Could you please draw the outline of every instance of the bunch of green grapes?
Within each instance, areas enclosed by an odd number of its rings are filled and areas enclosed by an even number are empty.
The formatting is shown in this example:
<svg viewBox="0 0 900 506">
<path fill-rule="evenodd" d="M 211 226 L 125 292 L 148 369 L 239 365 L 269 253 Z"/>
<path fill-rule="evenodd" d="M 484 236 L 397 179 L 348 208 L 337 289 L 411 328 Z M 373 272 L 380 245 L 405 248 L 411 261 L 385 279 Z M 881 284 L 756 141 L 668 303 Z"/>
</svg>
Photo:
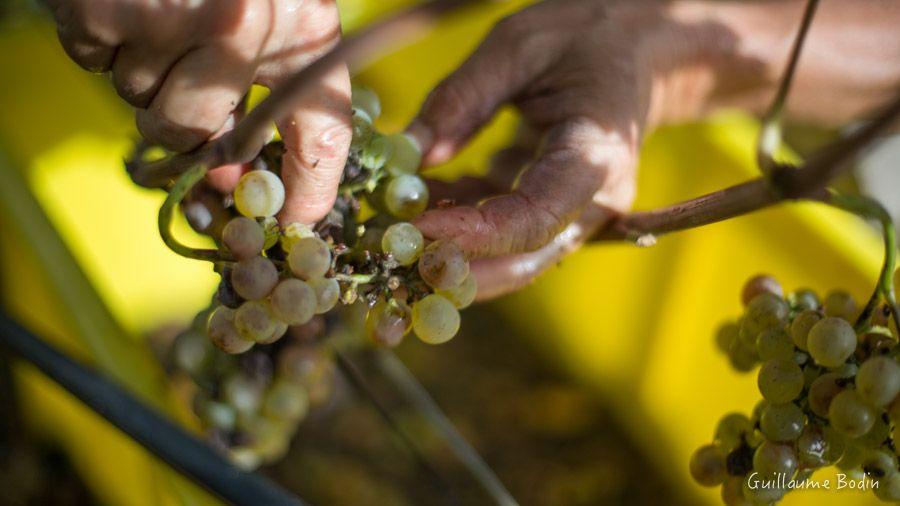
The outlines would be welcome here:
<svg viewBox="0 0 900 506">
<path fill-rule="evenodd" d="M 291 438 L 310 409 L 326 404 L 333 387 L 334 364 L 323 342 L 327 334 L 324 318 L 318 317 L 291 330 L 292 337 L 274 344 L 261 346 L 241 355 L 228 354 L 213 345 L 205 333 L 207 311 L 200 314 L 191 328 L 178 335 L 170 347 L 168 361 L 174 377 L 180 380 L 210 443 L 228 456 L 239 466 L 248 470 L 279 460 L 287 452 Z"/>
<path fill-rule="evenodd" d="M 177 340 L 173 349 L 176 364 L 198 385 L 194 408 L 213 441 L 248 469 L 280 457 L 306 410 L 310 387 L 281 374 L 301 355 L 295 335 L 315 322 L 321 322 L 341 305 L 364 304 L 367 308 L 363 330 L 373 344 L 396 347 L 411 330 L 425 343 L 438 344 L 450 340 L 460 328 L 460 310 L 473 302 L 477 287 L 464 252 L 452 241 L 427 242 L 410 220 L 424 211 L 428 203 L 428 188 L 416 174 L 422 156 L 416 141 L 406 134 L 382 135 L 372 126 L 380 111 L 379 98 L 369 89 L 353 88 L 353 140 L 337 198 L 331 212 L 317 224 L 281 223 L 276 218 L 285 201 L 285 189 L 279 174 L 283 144 L 272 141 L 242 175 L 231 196 L 219 199 L 199 195 L 199 186 L 184 207 L 186 216 L 217 216 L 221 226 L 196 227 L 211 236 L 217 244 L 215 267 L 221 278 L 212 306 L 199 315 L 200 328 L 195 327 Z M 243 363 L 257 364 L 269 362 L 276 374 L 259 378 L 241 369 Z M 201 338 L 208 344 L 204 348 L 197 341 Z"/>
<path fill-rule="evenodd" d="M 900 372 L 897 338 L 889 328 L 889 307 L 878 307 L 869 318 L 858 322 L 859 311 L 853 297 L 842 291 L 831 292 L 821 301 L 812 290 L 801 289 L 785 296 L 778 281 L 762 274 L 749 280 L 741 293 L 746 312 L 735 322 L 725 323 L 717 333 L 716 344 L 738 371 L 749 372 L 759 365 L 757 383 L 763 398 L 748 416 L 734 412 L 723 417 L 716 428 L 713 442 L 698 449 L 691 458 L 690 471 L 695 480 L 703 486 L 721 486 L 722 499 L 726 505 L 776 504 L 791 489 L 801 488 L 817 469 L 835 465 L 846 480 L 873 491 L 878 498 L 888 502 L 900 500 L 900 473 L 894 441 L 900 430 Z"/>
<path fill-rule="evenodd" d="M 428 202 L 428 188 L 416 174 L 422 157 L 416 141 L 406 134 L 382 135 L 371 124 L 381 111 L 377 96 L 371 90 L 356 88 L 353 95 L 353 141 L 339 196 L 332 212 L 316 226 L 278 223 L 275 217 L 284 203 L 285 191 L 278 173 L 278 160 L 261 156 L 254 168 L 241 177 L 232 195 L 237 215 L 224 226 L 219 243 L 221 255 L 232 261 L 218 263 L 222 280 L 217 298 L 219 304 L 209 316 L 207 335 L 226 353 L 240 354 L 259 344 L 270 344 L 281 338 L 290 326 L 301 325 L 343 303 L 348 305 L 362 298 L 370 307 L 365 330 L 376 343 L 395 347 L 412 328 L 422 341 L 434 344 L 446 342 L 458 332 L 460 318 L 458 310 L 472 303 L 477 287 L 464 252 L 452 241 L 435 241 L 427 245 L 420 231 L 408 221 L 424 211 Z M 375 215 L 360 224 L 361 199 L 365 200 Z"/>
</svg>

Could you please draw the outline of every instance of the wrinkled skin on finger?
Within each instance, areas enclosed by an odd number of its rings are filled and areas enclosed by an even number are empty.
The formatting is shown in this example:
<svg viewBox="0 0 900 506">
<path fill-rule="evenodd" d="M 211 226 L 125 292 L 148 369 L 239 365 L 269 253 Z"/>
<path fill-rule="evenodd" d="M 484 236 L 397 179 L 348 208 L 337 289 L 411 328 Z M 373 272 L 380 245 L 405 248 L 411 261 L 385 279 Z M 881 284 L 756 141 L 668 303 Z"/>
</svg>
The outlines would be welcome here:
<svg viewBox="0 0 900 506">
<path fill-rule="evenodd" d="M 254 83 L 273 88 L 332 48 L 340 39 L 340 23 L 334 0 L 207 0 L 158 2 L 149 0 L 48 0 L 56 18 L 61 44 L 76 63 L 91 71 L 109 71 L 117 93 L 136 108 L 136 123 L 142 135 L 149 141 L 178 152 L 191 151 L 203 143 L 228 131 L 244 96 Z M 280 217 L 284 222 L 314 223 L 331 209 L 346 158 L 352 133 L 350 126 L 350 86 L 347 68 L 340 68 L 319 82 L 317 93 L 296 108 L 278 127 L 287 148 L 283 167 L 288 201 Z M 240 175 L 240 167 L 227 167 L 213 172 L 212 186 L 229 192 Z"/>
</svg>

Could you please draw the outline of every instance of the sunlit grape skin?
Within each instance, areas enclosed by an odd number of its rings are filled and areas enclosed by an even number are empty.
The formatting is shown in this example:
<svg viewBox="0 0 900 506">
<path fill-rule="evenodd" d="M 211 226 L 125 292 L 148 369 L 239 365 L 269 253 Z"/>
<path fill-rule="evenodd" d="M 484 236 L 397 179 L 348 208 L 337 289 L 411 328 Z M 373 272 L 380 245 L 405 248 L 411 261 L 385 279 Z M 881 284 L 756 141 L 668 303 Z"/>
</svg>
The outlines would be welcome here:
<svg viewBox="0 0 900 506">
<path fill-rule="evenodd" d="M 418 264 L 418 270 L 423 280 L 432 288 L 446 290 L 459 286 L 469 273 L 469 264 L 463 252 L 454 242 L 445 240 L 437 240 L 428 245 L 423 252 Z"/>
<path fill-rule="evenodd" d="M 439 295 L 431 294 L 413 304 L 412 309 L 412 325 L 417 336 L 423 341 L 429 344 L 440 344 L 450 340 L 457 333 L 460 323 L 460 316 L 458 311 L 449 300 Z"/>
<path fill-rule="evenodd" d="M 807 343 L 810 354 L 817 363 L 825 367 L 840 367 L 856 349 L 857 337 L 851 325 L 845 320 L 835 317 L 827 317 L 814 324 L 809 332 Z"/>
<path fill-rule="evenodd" d="M 303 281 L 295 278 L 290 278 L 281 281 L 272 292 L 271 305 L 274 315 L 283 322 L 289 325 L 300 325 L 306 323 L 314 316 L 317 305 L 317 299 L 315 291 L 310 285 Z"/>
<path fill-rule="evenodd" d="M 414 175 L 402 174 L 391 179 L 385 188 L 384 201 L 388 211 L 395 217 L 406 220 L 414 218 L 423 212 L 427 206 L 429 197 L 428 188 L 422 179 Z"/>
<path fill-rule="evenodd" d="M 275 216 L 282 207 L 285 199 L 285 190 L 283 184 L 277 175 L 266 170 L 253 170 L 243 175 L 239 180 L 233 194 L 235 205 L 239 212 L 244 216 L 251 218 Z"/>
<path fill-rule="evenodd" d="M 421 254 L 424 248 L 424 239 L 421 233 L 412 223 L 400 222 L 392 225 L 386 229 L 381 241 L 382 250 L 386 253 L 390 253 L 397 262 L 403 266 L 408 266 L 415 262 Z"/>
<path fill-rule="evenodd" d="M 227 353 L 232 354 L 239 354 L 245 352 L 254 346 L 254 341 L 244 338 L 239 332 L 234 322 L 235 314 L 235 310 L 222 306 L 220 306 L 210 314 L 207 326 L 207 333 L 210 339 L 218 348 Z"/>
<path fill-rule="evenodd" d="M 275 265 L 269 260 L 261 256 L 256 256 L 249 259 L 238 262 L 234 266 L 231 275 L 231 282 L 234 289 L 242 298 L 249 300 L 258 300 L 267 296 L 278 282 L 278 271 Z"/>
<path fill-rule="evenodd" d="M 291 271 L 299 278 L 306 280 L 325 276 L 331 265 L 331 252 L 328 244 L 324 241 L 316 237 L 306 237 L 300 239 L 294 243 L 288 256 L 288 261 Z"/>
<path fill-rule="evenodd" d="M 263 229 L 255 220 L 243 216 L 239 216 L 229 221 L 224 228 L 222 234 L 222 241 L 228 250 L 236 259 L 241 260 L 249 259 L 260 254 L 263 248 L 265 240 L 265 234 Z"/>
<path fill-rule="evenodd" d="M 707 487 L 716 486 L 722 484 L 727 476 L 725 461 L 725 456 L 721 449 L 714 445 L 706 445 L 697 449 L 691 457 L 689 467 L 692 476 L 697 483 Z"/>
</svg>

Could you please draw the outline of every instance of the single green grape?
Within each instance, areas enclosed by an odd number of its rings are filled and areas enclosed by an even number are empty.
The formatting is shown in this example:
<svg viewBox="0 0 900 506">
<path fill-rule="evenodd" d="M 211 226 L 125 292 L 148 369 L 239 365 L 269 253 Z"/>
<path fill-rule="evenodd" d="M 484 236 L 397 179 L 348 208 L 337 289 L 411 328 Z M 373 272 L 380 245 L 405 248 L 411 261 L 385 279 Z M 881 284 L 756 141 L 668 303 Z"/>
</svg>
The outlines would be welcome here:
<svg viewBox="0 0 900 506">
<path fill-rule="evenodd" d="M 883 445 L 888 439 L 891 433 L 891 429 L 889 421 L 884 419 L 876 410 L 876 414 L 872 428 L 862 436 L 854 440 L 856 445 L 865 448 L 877 448 Z"/>
<path fill-rule="evenodd" d="M 264 344 L 270 342 L 274 334 L 280 329 L 268 301 L 246 301 L 235 312 L 234 319 L 234 323 L 240 335 L 245 339 Z"/>
<path fill-rule="evenodd" d="M 847 292 L 840 290 L 835 290 L 827 294 L 823 303 L 824 312 L 826 316 L 841 318 L 848 321 L 855 321 L 858 311 L 857 305 L 855 299 Z"/>
<path fill-rule="evenodd" d="M 840 367 L 852 355 L 856 348 L 857 338 L 852 326 L 845 320 L 835 317 L 826 317 L 813 325 L 809 332 L 807 344 L 809 353 L 818 364 L 825 367 L 834 368 Z"/>
<path fill-rule="evenodd" d="M 473 303 L 477 294 L 477 282 L 473 274 L 470 272 L 459 286 L 445 290 L 437 289 L 435 292 L 451 301 L 457 309 L 464 309 Z"/>
<path fill-rule="evenodd" d="M 297 421 L 305 417 L 309 404 L 307 392 L 301 385 L 293 382 L 281 379 L 276 379 L 266 392 L 264 397 L 262 409 L 265 416 L 271 418 L 289 421 Z"/>
<path fill-rule="evenodd" d="M 416 174 L 421 163 L 422 157 L 421 149 L 417 141 L 411 135 L 404 133 L 399 133 L 386 137 L 392 146 L 392 154 L 385 164 L 385 168 L 392 176 L 397 177 L 405 174 L 410 175 Z"/>
<path fill-rule="evenodd" d="M 381 243 L 382 250 L 386 253 L 390 253 L 397 262 L 403 266 L 408 266 L 415 262 L 421 254 L 424 248 L 424 239 L 420 231 L 412 223 L 400 222 L 392 225 L 385 230 Z"/>
<path fill-rule="evenodd" d="M 865 435 L 874 425 L 876 415 L 872 408 L 867 405 L 855 390 L 845 389 L 834 397 L 829 407 L 829 419 L 833 427 L 848 436 L 855 438 Z"/>
<path fill-rule="evenodd" d="M 390 179 L 385 189 L 384 201 L 388 211 L 395 217 L 408 220 L 420 215 L 427 207 L 429 196 L 428 188 L 422 179 L 414 175 L 402 174 Z"/>
<path fill-rule="evenodd" d="M 277 175 L 266 170 L 253 170 L 243 175 L 239 180 L 233 192 L 234 202 L 237 209 L 242 215 L 251 218 L 275 216 L 283 206 L 285 199 L 285 190 L 283 184 Z"/>
<path fill-rule="evenodd" d="M 799 289 L 789 295 L 788 299 L 791 305 L 796 311 L 817 310 L 821 304 L 818 297 L 814 291 L 810 289 Z"/>
<path fill-rule="evenodd" d="M 262 399 L 262 391 L 258 384 L 242 374 L 233 374 L 223 381 L 221 393 L 224 400 L 239 413 L 254 413 L 259 409 Z"/>
<path fill-rule="evenodd" d="M 701 447 L 696 450 L 691 457 L 689 465 L 690 472 L 695 481 L 700 485 L 709 487 L 721 485 L 727 476 L 726 463 L 726 456 L 718 446 L 710 444 Z"/>
<path fill-rule="evenodd" d="M 732 345 L 739 337 L 739 326 L 733 322 L 726 322 L 719 327 L 716 333 L 715 340 L 718 349 L 722 352 L 728 354 Z"/>
<path fill-rule="evenodd" d="M 897 458 L 894 454 L 883 449 L 872 449 L 867 451 L 861 465 L 867 475 L 877 480 L 889 477 L 897 472 Z"/>
<path fill-rule="evenodd" d="M 777 280 L 771 276 L 763 274 L 759 274 L 751 278 L 747 281 L 742 289 L 741 297 L 742 303 L 746 306 L 757 296 L 763 293 L 770 293 L 780 298 L 783 297 L 783 289 Z"/>
<path fill-rule="evenodd" d="M 794 400 L 802 391 L 804 383 L 804 377 L 801 368 L 791 359 L 773 359 L 764 363 L 760 370 L 758 377 L 758 387 L 764 398 L 775 404 L 785 403 Z"/>
<path fill-rule="evenodd" d="M 399 345 L 403 338 L 410 329 L 412 321 L 411 310 L 404 304 L 396 300 L 392 303 L 381 299 L 367 312 L 365 323 L 365 330 L 368 337 L 379 344 L 391 347 Z"/>
<path fill-rule="evenodd" d="M 243 337 L 235 325 L 235 317 L 236 311 L 230 308 L 223 306 L 219 306 L 210 314 L 207 326 L 207 333 L 210 339 L 216 347 L 229 354 L 238 354 L 246 352 L 254 346 L 254 341 Z"/>
<path fill-rule="evenodd" d="M 172 347 L 172 354 L 173 360 L 177 367 L 191 375 L 199 374 L 209 359 L 212 351 L 209 345 L 211 339 L 207 339 L 204 335 L 194 329 L 190 329 L 179 334 L 174 341 Z M 233 336 L 237 336 L 237 332 L 232 323 L 230 327 Z M 208 323 L 204 323 L 204 327 L 208 327 Z M 233 321 L 233 313 L 231 316 Z"/>
<path fill-rule="evenodd" d="M 755 450 L 753 458 L 753 464 L 754 470 L 762 475 L 767 476 L 781 474 L 785 475 L 788 480 L 793 476 L 797 469 L 799 464 L 798 455 L 790 445 L 775 443 L 769 441 L 765 441 Z"/>
<path fill-rule="evenodd" d="M 831 463 L 828 459 L 830 453 L 829 442 L 821 428 L 811 424 L 804 429 L 797 441 L 797 453 L 801 466 L 808 468 L 815 468 L 822 467 Z"/>
<path fill-rule="evenodd" d="M 331 310 L 338 302 L 340 295 L 340 286 L 337 280 L 333 278 L 329 278 L 320 277 L 308 280 L 308 284 L 312 287 L 315 292 L 316 298 L 316 303 L 315 314 L 323 314 Z"/>
<path fill-rule="evenodd" d="M 787 321 L 789 314 L 789 306 L 781 297 L 769 292 L 764 292 L 754 297 L 749 303 L 741 321 L 740 337 L 750 346 L 755 346 L 757 337 L 760 332 L 770 328 L 783 326 Z"/>
<path fill-rule="evenodd" d="M 231 284 L 237 294 L 248 300 L 257 300 L 265 298 L 274 288 L 278 282 L 278 269 L 271 260 L 261 256 L 257 256 L 237 262 L 234 266 L 231 273 Z"/>
<path fill-rule="evenodd" d="M 229 431 L 233 430 L 236 421 L 237 415 L 233 407 L 226 403 L 211 400 L 207 400 L 201 404 L 201 413 L 199 413 L 200 418 L 207 427 L 211 427 L 225 431 Z"/>
<path fill-rule="evenodd" d="M 900 393 L 900 368 L 894 358 L 886 356 L 878 356 L 869 359 L 860 366 L 856 376 L 856 388 L 863 400 L 876 407 L 885 407 Z"/>
<path fill-rule="evenodd" d="M 775 503 L 781 500 L 787 492 L 787 490 L 778 486 L 771 486 L 766 482 L 776 480 L 777 476 L 768 476 L 760 474 L 761 475 L 753 475 L 742 481 L 742 489 L 745 499 L 754 505 L 766 505 Z"/>
<path fill-rule="evenodd" d="M 769 360 L 776 359 L 793 360 L 794 354 L 794 345 L 788 333 L 782 327 L 773 327 L 758 333 L 756 346 L 759 357 L 764 362 Z"/>
<path fill-rule="evenodd" d="M 457 333 L 460 323 L 460 316 L 458 311 L 449 300 L 439 295 L 431 294 L 413 304 L 412 309 L 412 325 L 417 336 L 423 341 L 429 344 L 440 344 L 449 340 Z"/>
<path fill-rule="evenodd" d="M 317 306 L 317 298 L 315 290 L 307 283 L 295 278 L 289 278 L 281 281 L 272 292 L 271 301 L 272 310 L 276 318 L 288 325 L 301 325 L 311 320 L 315 313 Z"/>
<path fill-rule="evenodd" d="M 740 372 L 749 372 L 754 369 L 759 361 L 757 353 L 756 347 L 747 345 L 742 339 L 734 339 L 728 353 L 729 362 L 734 369 Z"/>
<path fill-rule="evenodd" d="M 296 241 L 289 252 L 288 259 L 289 266 L 294 275 L 305 280 L 326 276 L 325 275 L 331 267 L 331 262 L 332 258 L 330 249 L 327 243 L 321 239 L 316 237 L 305 237 Z"/>
<path fill-rule="evenodd" d="M 878 481 L 878 487 L 874 489 L 875 496 L 885 502 L 889 502 L 900 501 L 900 473 L 892 473 L 891 475 L 879 480 Z"/>
<path fill-rule="evenodd" d="M 222 242 L 231 254 L 238 260 L 246 260 L 258 256 L 264 248 L 265 240 L 265 234 L 263 228 L 253 219 L 243 216 L 239 216 L 229 221 L 222 230 Z"/>
<path fill-rule="evenodd" d="M 810 409 L 817 415 L 824 418 L 828 417 L 829 408 L 834 397 L 845 389 L 840 382 L 841 378 L 835 373 L 831 372 L 823 374 L 813 381 L 809 389 L 807 398 Z"/>
<path fill-rule="evenodd" d="M 793 343 L 802 350 L 808 350 L 807 342 L 810 329 L 823 318 L 816 310 L 803 310 L 795 317 L 790 326 L 790 333 Z"/>
<path fill-rule="evenodd" d="M 714 441 L 722 447 L 725 452 L 730 452 L 739 447 L 746 438 L 753 430 L 753 425 L 748 417 L 740 413 L 729 413 L 719 420 L 714 435 Z"/>
<path fill-rule="evenodd" d="M 358 85 L 353 85 L 351 95 L 352 108 L 362 110 L 373 121 L 381 115 L 381 105 L 378 95 L 371 89 L 367 87 Z"/>
<path fill-rule="evenodd" d="M 445 290 L 459 286 L 469 274 L 469 264 L 463 252 L 453 241 L 445 240 L 437 240 L 428 245 L 423 252 L 418 264 L 418 270 L 423 280 L 432 288 Z"/>
<path fill-rule="evenodd" d="M 805 416 L 800 408 L 792 403 L 787 403 L 783 404 L 770 404 L 763 412 L 760 419 L 760 430 L 767 439 L 778 442 L 788 442 L 796 440 L 802 433 L 805 421 Z"/>
<path fill-rule="evenodd" d="M 723 503 L 727 506 L 753 506 L 752 502 L 744 497 L 743 489 L 743 485 L 746 480 L 745 477 L 737 476 L 728 476 L 721 487 L 721 498 Z"/>
</svg>

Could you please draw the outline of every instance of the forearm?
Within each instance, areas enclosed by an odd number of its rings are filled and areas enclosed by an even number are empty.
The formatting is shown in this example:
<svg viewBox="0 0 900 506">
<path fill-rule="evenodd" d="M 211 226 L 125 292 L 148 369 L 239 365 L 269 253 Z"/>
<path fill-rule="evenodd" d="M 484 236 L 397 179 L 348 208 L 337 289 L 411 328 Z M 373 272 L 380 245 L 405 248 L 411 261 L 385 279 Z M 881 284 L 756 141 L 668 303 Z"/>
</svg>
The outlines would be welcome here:
<svg viewBox="0 0 900 506">
<path fill-rule="evenodd" d="M 660 40 L 648 45 L 648 67 L 653 77 L 648 114 L 650 124 L 696 117 L 718 107 L 731 106 L 762 112 L 771 102 L 786 65 L 804 10 L 805 0 L 738 2 L 718 2 L 686 0 L 669 3 L 663 35 L 649 35 Z M 796 118 L 838 124 L 859 116 L 864 111 L 887 100 L 900 89 L 900 3 L 889 0 L 822 0 L 807 38 L 788 103 L 788 112 Z M 654 44 L 663 49 L 653 50 Z"/>
</svg>

